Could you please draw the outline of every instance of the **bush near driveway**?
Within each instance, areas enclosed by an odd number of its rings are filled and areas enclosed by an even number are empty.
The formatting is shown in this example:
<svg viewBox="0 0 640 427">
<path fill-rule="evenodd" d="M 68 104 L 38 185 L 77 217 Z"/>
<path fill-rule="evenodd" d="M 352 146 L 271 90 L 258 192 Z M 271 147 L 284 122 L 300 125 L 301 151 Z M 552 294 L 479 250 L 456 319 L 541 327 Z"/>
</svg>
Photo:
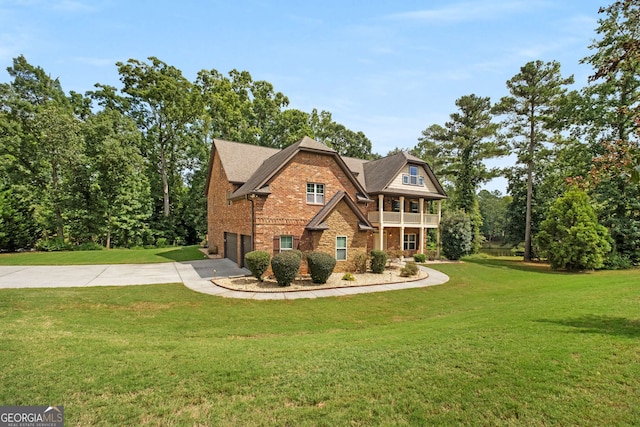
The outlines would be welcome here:
<svg viewBox="0 0 640 427">
<path fill-rule="evenodd" d="M 259 280 L 261 282 L 263 281 L 262 276 L 267 270 L 269 266 L 271 257 L 267 251 L 256 251 L 248 252 L 245 256 L 245 264 L 252 274 L 252 276 Z"/>
</svg>

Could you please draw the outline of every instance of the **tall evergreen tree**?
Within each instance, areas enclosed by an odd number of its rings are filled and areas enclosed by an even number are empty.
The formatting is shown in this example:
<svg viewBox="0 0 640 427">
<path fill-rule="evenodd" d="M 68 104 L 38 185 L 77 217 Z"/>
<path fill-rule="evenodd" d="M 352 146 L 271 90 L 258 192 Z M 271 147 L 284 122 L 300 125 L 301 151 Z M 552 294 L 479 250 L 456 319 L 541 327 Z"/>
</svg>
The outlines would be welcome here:
<svg viewBox="0 0 640 427">
<path fill-rule="evenodd" d="M 524 261 L 530 261 L 532 257 L 532 217 L 534 176 L 536 172 L 536 164 L 545 161 L 545 156 L 549 153 L 548 146 L 554 139 L 554 134 L 557 130 L 554 116 L 560 108 L 562 99 L 566 93 L 566 85 L 573 83 L 573 77 L 563 78 L 560 71 L 560 64 L 555 61 L 545 63 L 539 60 L 530 62 L 521 67 L 520 72 L 506 83 L 511 96 L 503 97 L 496 107 L 496 112 L 507 115 L 504 124 L 509 131 L 509 135 L 517 155 L 517 162 L 526 168 L 526 200 L 524 246 Z"/>
<path fill-rule="evenodd" d="M 492 108 L 490 98 L 477 96 L 473 94 L 459 98 L 456 102 L 459 111 L 450 115 L 451 120 L 446 123 L 444 127 L 438 126 L 431 126 L 422 132 L 423 136 L 419 140 L 419 146 L 426 147 L 439 146 L 448 165 L 442 171 L 455 185 L 452 203 L 454 208 L 461 209 L 471 217 L 473 234 L 474 238 L 473 243 L 474 250 L 479 249 L 481 242 L 481 233 L 482 219 L 478 204 L 477 193 L 479 185 L 498 175 L 500 170 L 487 168 L 483 161 L 508 154 L 506 148 L 498 135 L 499 124 L 493 122 Z"/>
</svg>

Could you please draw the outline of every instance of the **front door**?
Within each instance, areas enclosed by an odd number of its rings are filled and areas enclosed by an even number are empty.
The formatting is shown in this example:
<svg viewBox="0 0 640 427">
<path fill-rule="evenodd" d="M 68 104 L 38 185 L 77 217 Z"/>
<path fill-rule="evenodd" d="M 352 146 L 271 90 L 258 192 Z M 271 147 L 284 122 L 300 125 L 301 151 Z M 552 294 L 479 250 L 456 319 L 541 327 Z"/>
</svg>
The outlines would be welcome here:
<svg viewBox="0 0 640 427">
<path fill-rule="evenodd" d="M 373 245 L 374 250 L 386 250 L 387 248 L 387 230 L 383 231 L 383 246 L 381 249 L 380 244 L 380 236 L 379 232 L 374 232 L 373 235 L 374 240 Z"/>
</svg>

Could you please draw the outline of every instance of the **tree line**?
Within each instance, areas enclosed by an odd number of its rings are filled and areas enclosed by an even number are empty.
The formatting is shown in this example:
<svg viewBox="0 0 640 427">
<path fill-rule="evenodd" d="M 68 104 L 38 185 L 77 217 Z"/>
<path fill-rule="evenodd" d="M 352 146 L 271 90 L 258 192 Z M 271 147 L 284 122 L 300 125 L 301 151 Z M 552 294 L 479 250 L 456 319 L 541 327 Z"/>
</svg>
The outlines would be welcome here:
<svg viewBox="0 0 640 427">
<path fill-rule="evenodd" d="M 194 82 L 185 78 L 180 70 L 152 56 L 146 62 L 133 59 L 117 64 L 121 87 L 98 84 L 86 94 L 64 92 L 60 81 L 49 76 L 41 67 L 30 64 L 24 56 L 18 56 L 7 70 L 11 78 L 10 83 L 0 85 L 0 250 L 11 251 L 36 247 L 46 250 L 103 247 L 130 247 L 152 245 L 200 243 L 206 232 L 206 199 L 203 193 L 212 138 L 220 138 L 282 149 L 307 135 L 328 145 L 343 155 L 365 158 L 374 157 L 369 139 L 361 132 L 355 132 L 334 121 L 330 112 L 314 110 L 308 113 L 288 107 L 289 99 L 268 82 L 253 80 L 249 72 L 233 70 L 226 75 L 214 70 L 200 70 Z"/>
<path fill-rule="evenodd" d="M 283 149 L 308 134 L 346 156 L 375 159 L 368 137 L 332 120 L 331 112 L 314 110 L 308 113 L 288 107 L 289 99 L 266 81 L 254 81 L 249 72 L 233 70 L 224 75 L 216 70 L 201 70 L 191 82 L 177 69 L 154 57 L 117 64 L 121 87 L 99 84 L 85 94 L 63 92 L 61 83 L 20 55 L 8 69 L 12 82 L 0 85 L 0 251 L 36 247 L 53 249 L 69 245 L 121 247 L 171 243 L 198 243 L 206 232 L 206 201 L 203 192 L 210 146 L 213 137 Z M 640 0 L 620 0 L 600 9 L 595 39 L 589 47 L 592 53 L 581 61 L 594 69 L 587 87 L 570 90 L 574 76 L 563 76 L 558 61 L 528 61 L 506 84 L 507 95 L 496 101 L 474 94 L 459 97 L 447 123 L 429 125 L 408 152 L 429 162 L 451 196 L 444 210 L 465 214 L 472 234 L 468 252 L 477 251 L 485 238 L 523 247 L 526 261 L 536 256 L 550 237 L 537 239 L 545 220 L 559 213 L 551 206 L 572 190 L 584 192 L 587 199 L 572 193 L 562 200 L 586 201 L 594 210 L 597 222 L 608 230 L 607 243 L 611 249 L 603 263 L 613 267 L 640 263 L 640 202 L 638 128 L 640 121 Z M 508 179 L 508 196 L 478 188 L 497 175 Z M 514 153 L 517 164 L 507 168 L 488 168 L 485 161 Z"/>
<path fill-rule="evenodd" d="M 451 196 L 446 209 L 462 211 L 470 224 L 471 244 L 468 252 L 477 251 L 483 239 L 499 239 L 509 244 L 523 246 L 526 262 L 541 254 L 548 256 L 550 246 L 557 248 L 571 240 L 549 235 L 554 221 L 573 221 L 573 225 L 590 217 L 589 211 L 593 208 L 595 221 L 579 231 L 575 226 L 572 232 L 579 234 L 572 256 L 592 259 L 583 254 L 585 244 L 602 253 L 596 262 L 588 262 L 586 268 L 631 266 L 640 262 L 640 201 L 638 131 L 640 124 L 640 1 L 622 0 L 600 9 L 596 39 L 589 47 L 592 53 L 580 62 L 594 67 L 588 86 L 578 90 L 568 90 L 574 82 L 573 76 L 563 76 L 558 61 L 531 61 L 520 68 L 519 72 L 506 82 L 508 94 L 493 104 L 489 98 L 473 94 L 460 97 L 456 102 L 457 110 L 444 125 L 434 124 L 425 129 L 411 153 L 428 161 L 444 181 Z M 497 176 L 507 176 L 509 196 L 503 196 L 498 192 L 478 191 L 479 186 Z M 516 165 L 508 168 L 486 168 L 485 160 L 515 153 Z M 599 224 L 608 230 L 608 236 L 600 236 Z M 560 215 L 558 209 L 573 210 L 571 215 Z M 574 194 L 575 190 L 584 193 L 587 198 Z M 561 232 L 570 233 L 566 223 Z"/>
</svg>

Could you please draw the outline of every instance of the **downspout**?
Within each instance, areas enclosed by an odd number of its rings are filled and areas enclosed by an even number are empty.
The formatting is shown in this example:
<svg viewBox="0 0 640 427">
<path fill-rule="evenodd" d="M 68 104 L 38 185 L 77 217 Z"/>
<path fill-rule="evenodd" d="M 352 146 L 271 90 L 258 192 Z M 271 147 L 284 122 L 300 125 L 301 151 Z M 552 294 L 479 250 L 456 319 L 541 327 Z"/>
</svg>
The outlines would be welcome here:
<svg viewBox="0 0 640 427">
<path fill-rule="evenodd" d="M 251 194 L 247 196 L 251 203 L 251 238 L 252 248 L 251 246 L 252 251 L 255 251 L 255 225 L 256 227 L 255 220 L 255 202 L 254 204 L 255 194 Z"/>
</svg>

